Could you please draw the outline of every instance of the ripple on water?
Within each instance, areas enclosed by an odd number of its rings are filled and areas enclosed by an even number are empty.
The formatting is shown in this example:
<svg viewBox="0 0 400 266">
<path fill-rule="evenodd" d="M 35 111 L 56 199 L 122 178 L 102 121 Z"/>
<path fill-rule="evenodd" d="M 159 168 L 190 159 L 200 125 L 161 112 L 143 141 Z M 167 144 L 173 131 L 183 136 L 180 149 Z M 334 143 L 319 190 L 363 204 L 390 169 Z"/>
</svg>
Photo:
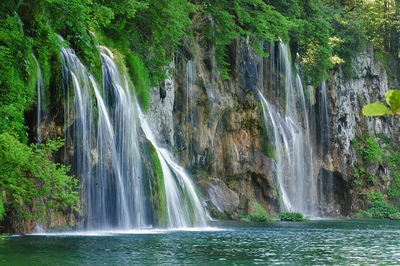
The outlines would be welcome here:
<svg viewBox="0 0 400 266">
<path fill-rule="evenodd" d="M 323 220 L 304 223 L 249 224 L 235 223 L 219 224 L 211 228 L 177 229 L 170 230 L 164 229 L 149 229 L 122 231 L 108 231 L 74 232 L 35 234 L 16 237 L 12 237 L 0 244 L 0 264 L 150 264 L 208 264 L 212 263 L 235 264 L 379 264 L 400 264 L 400 221 L 327 221 Z"/>
</svg>

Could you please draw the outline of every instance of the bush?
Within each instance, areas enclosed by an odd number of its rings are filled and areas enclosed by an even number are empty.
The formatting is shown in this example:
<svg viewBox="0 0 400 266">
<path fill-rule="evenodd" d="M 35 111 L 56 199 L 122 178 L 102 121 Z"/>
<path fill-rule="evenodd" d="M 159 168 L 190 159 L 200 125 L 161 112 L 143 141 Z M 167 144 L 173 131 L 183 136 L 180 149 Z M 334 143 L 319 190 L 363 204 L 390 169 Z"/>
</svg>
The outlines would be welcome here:
<svg viewBox="0 0 400 266">
<path fill-rule="evenodd" d="M 28 146 L 20 142 L 13 136 L 7 133 L 4 133 L 0 135 L 0 185 L 1 191 L 5 191 L 7 197 L 3 199 L 4 206 L 1 203 L 0 210 L 0 214 L 6 211 L 14 211 L 17 216 L 24 219 L 32 219 L 41 218 L 46 211 L 51 209 L 58 213 L 65 210 L 71 206 L 75 206 L 79 199 L 77 191 L 78 188 L 77 181 L 74 177 L 67 175 L 69 169 L 63 165 L 54 163 L 49 160 L 48 156 L 59 149 L 63 144 L 62 140 L 54 141 L 49 141 L 39 149 L 33 146 Z M 45 204 L 39 199 L 40 198 L 44 199 Z"/>
<path fill-rule="evenodd" d="M 370 203 L 370 208 L 367 210 L 360 210 L 358 214 L 357 213 L 357 217 L 361 218 L 365 218 L 372 219 L 370 218 L 381 219 L 400 219 L 400 214 L 398 210 L 398 209 L 391 205 L 387 204 L 382 193 L 378 192 L 369 192 L 368 194 L 368 198 L 371 202 Z"/>
<path fill-rule="evenodd" d="M 279 215 L 281 221 L 285 221 L 298 222 L 306 221 L 309 220 L 302 215 L 304 214 L 293 212 L 284 212 Z"/>
</svg>

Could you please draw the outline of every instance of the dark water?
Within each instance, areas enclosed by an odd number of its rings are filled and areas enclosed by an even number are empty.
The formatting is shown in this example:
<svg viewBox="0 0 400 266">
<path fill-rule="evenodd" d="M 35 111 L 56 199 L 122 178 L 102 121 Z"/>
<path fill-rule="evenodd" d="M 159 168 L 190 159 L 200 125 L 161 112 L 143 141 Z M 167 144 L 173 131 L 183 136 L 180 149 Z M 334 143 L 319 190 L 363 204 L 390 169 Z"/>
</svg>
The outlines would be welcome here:
<svg viewBox="0 0 400 266">
<path fill-rule="evenodd" d="M 151 231 L 139 233 L 107 233 L 87 235 L 31 235 L 8 238 L 4 241 L 0 241 L 0 264 L 9 265 L 78 265 L 87 264 L 94 265 L 109 264 L 113 265 L 136 264 L 199 264 L 203 265 L 218 264 L 272 264 L 276 263 L 297 264 L 400 264 L 400 221 L 356 221 L 331 220 L 333 221 L 313 221 L 302 223 L 288 223 L 280 222 L 268 224 L 216 223 L 211 225 L 223 230 L 195 231 Z"/>
</svg>

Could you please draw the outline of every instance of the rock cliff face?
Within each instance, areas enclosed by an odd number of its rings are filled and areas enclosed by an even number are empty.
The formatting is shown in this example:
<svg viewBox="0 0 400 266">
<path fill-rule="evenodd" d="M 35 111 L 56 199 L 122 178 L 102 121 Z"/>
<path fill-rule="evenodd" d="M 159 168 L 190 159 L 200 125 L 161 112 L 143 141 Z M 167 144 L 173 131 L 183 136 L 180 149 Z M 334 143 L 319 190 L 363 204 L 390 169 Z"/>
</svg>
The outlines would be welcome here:
<svg viewBox="0 0 400 266">
<path fill-rule="evenodd" d="M 222 211 L 231 218 L 253 212 L 254 201 L 258 201 L 269 213 L 279 212 L 279 193 L 276 182 L 276 162 L 267 156 L 264 148 L 266 140 L 263 131 L 262 111 L 256 91 L 263 84 L 264 88 L 272 86 L 272 77 L 280 73 L 270 73 L 268 67 L 262 67 L 260 60 L 245 41 L 238 41 L 228 53 L 232 56 L 231 79 L 224 81 L 215 68 L 215 60 L 210 52 L 198 46 L 196 55 L 186 52 L 187 57 L 179 56 L 175 59 L 175 74 L 160 87 L 152 89 L 150 114 L 160 139 L 164 139 L 167 146 L 174 151 L 179 160 L 192 174 L 200 187 L 211 214 L 218 217 Z M 316 130 L 312 132 L 314 167 L 313 171 L 318 183 L 320 213 L 329 216 L 347 216 L 355 214 L 359 209 L 366 206 L 366 199 L 360 196 L 360 190 L 354 186 L 353 177 L 355 165 L 360 158 L 351 142 L 355 138 L 361 138 L 367 134 L 377 135 L 382 133 L 396 143 L 400 143 L 399 124 L 396 118 L 366 118 L 361 115 L 362 106 L 371 102 L 384 100 L 384 94 L 388 90 L 389 78 L 383 64 L 375 60 L 372 46 L 368 48 L 354 59 L 356 74 L 353 78 L 346 80 L 341 69 L 332 71 L 327 86 L 330 137 L 327 150 L 322 152 Z M 310 122 L 319 125 L 321 118 L 317 110 L 319 103 L 310 99 Z M 371 174 L 383 177 L 390 175 L 386 166 L 378 163 L 367 169 Z M 386 190 L 388 185 L 377 182 L 374 186 Z M 320 89 L 308 87 L 308 91 L 313 91 L 316 95 Z M 269 66 L 268 59 L 264 59 L 264 65 Z M 277 102 L 280 93 L 275 93 Z"/>
<path fill-rule="evenodd" d="M 192 174 L 199 185 L 209 208 L 213 212 L 225 212 L 231 217 L 252 212 L 254 201 L 258 201 L 269 211 L 273 213 L 277 211 L 278 201 L 278 195 L 274 185 L 274 161 L 266 156 L 263 150 L 264 140 L 261 114 L 262 112 L 256 92 L 258 77 L 258 71 L 257 66 L 258 58 L 245 42 L 237 42 L 230 52 L 233 56 L 232 79 L 227 81 L 221 77 L 215 67 L 215 60 L 210 52 L 199 46 L 197 56 L 188 59 L 178 55 L 175 61 L 175 74 L 173 79 L 169 79 L 159 88 L 153 88 L 151 92 L 151 109 L 149 113 L 152 118 L 155 131 L 159 133 L 159 138 L 165 141 L 181 162 Z"/>
<path fill-rule="evenodd" d="M 358 187 L 354 177 L 359 175 L 359 169 L 366 168 L 361 172 L 366 172 L 370 177 L 369 188 L 386 193 L 391 181 L 390 168 L 384 160 L 370 161 L 366 164 L 359 164 L 362 159 L 358 150 L 366 147 L 359 147 L 355 141 L 371 135 L 386 154 L 385 147 L 389 144 L 398 149 L 400 142 L 400 124 L 399 119 L 394 117 L 368 118 L 362 115 L 362 109 L 364 105 L 374 102 L 385 102 L 384 96 L 388 89 L 397 88 L 398 81 L 394 77 L 390 77 L 382 62 L 375 59 L 373 49 L 370 45 L 360 54 L 352 59 L 356 70 L 354 77 L 346 80 L 341 69 L 331 73 L 331 77 L 328 84 L 329 106 L 331 121 L 330 125 L 332 130 L 331 155 L 333 169 L 337 176 L 342 181 L 344 192 L 348 201 L 348 211 L 353 214 L 365 205 L 365 197 L 362 192 L 363 189 Z M 380 139 L 387 139 L 386 143 Z"/>
<path fill-rule="evenodd" d="M 242 215 L 256 212 L 255 200 L 271 214 L 279 212 L 281 205 L 279 186 L 276 179 L 277 165 L 274 159 L 268 156 L 262 109 L 256 90 L 263 88 L 271 102 L 282 106 L 282 89 L 273 82 L 281 73 L 273 73 L 268 59 L 260 59 L 245 41 L 237 41 L 230 49 L 229 53 L 231 58 L 230 80 L 224 80 L 217 71 L 212 49 L 206 49 L 197 44 L 196 53 L 183 46 L 182 51 L 170 66 L 176 70 L 158 87 L 150 89 L 151 106 L 148 115 L 153 130 L 162 144 L 173 152 L 183 166 L 188 170 L 199 187 L 211 215 L 218 218 L 237 218 Z M 311 95 L 308 102 L 314 163 L 313 172 L 318 184 L 318 202 L 321 214 L 329 216 L 352 216 L 360 209 L 368 207 L 365 192 L 372 189 L 386 193 L 392 181 L 390 168 L 386 162 L 379 160 L 366 164 L 359 163 L 363 159 L 359 151 L 364 146 L 354 145 L 353 139 L 362 139 L 369 135 L 385 137 L 394 148 L 400 146 L 400 123 L 397 118 L 367 118 L 361 115 L 362 107 L 368 103 L 378 101 L 383 102 L 385 93 L 389 88 L 397 86 L 397 81 L 389 76 L 383 64 L 375 60 L 372 47 L 368 47 L 365 51 L 353 59 L 356 73 L 351 79 L 346 79 L 340 67 L 331 72 L 327 85 L 327 97 L 329 120 L 327 148 L 322 149 L 321 126 L 321 105 L 320 88 L 308 87 L 306 91 Z M 45 228 L 64 227 L 78 227 L 84 224 L 85 200 L 82 196 L 81 215 L 70 211 L 58 216 L 49 213 L 49 218 L 40 225 Z M 41 125 L 42 139 L 63 137 L 64 120 L 59 116 L 63 112 L 53 107 Z M 33 221 L 22 221 L 11 218 L 6 226 L 12 232 L 31 232 L 39 229 Z M 374 177 L 375 182 L 367 181 L 361 186 L 355 182 L 354 177 L 362 167 L 366 174 Z M 73 149 L 67 149 L 56 156 L 55 161 L 63 161 L 65 154 L 72 157 Z M 27 115 L 31 125 L 35 125 L 34 114 Z M 383 141 L 382 145 L 388 147 L 388 141 Z M 31 132 L 30 136 L 36 136 L 36 132 Z"/>
</svg>

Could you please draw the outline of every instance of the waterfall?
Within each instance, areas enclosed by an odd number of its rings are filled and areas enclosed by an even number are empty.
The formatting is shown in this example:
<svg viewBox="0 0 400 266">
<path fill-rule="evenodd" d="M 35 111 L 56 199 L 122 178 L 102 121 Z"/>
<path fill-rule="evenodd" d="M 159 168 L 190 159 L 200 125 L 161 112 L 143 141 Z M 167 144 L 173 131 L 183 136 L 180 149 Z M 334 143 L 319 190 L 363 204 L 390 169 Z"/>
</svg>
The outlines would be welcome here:
<svg viewBox="0 0 400 266">
<path fill-rule="evenodd" d="M 88 72 L 72 49 L 61 46 L 62 71 L 64 90 L 64 127 L 65 131 L 64 134 L 65 140 L 64 151 L 65 161 L 73 166 L 73 172 L 80 178 L 84 181 L 92 178 L 92 155 L 91 153 L 93 145 L 94 135 L 92 123 L 92 101 L 91 90 L 92 84 L 90 81 Z M 59 38 L 63 41 L 61 37 Z"/>
<path fill-rule="evenodd" d="M 277 75 L 275 94 L 279 95 L 280 88 L 285 92 L 284 105 L 284 110 L 279 109 L 279 104 L 274 106 L 267 101 L 260 91 L 259 94 L 263 110 L 264 119 L 270 129 L 268 134 L 273 136 L 269 138 L 275 150 L 276 160 L 276 173 L 284 207 L 286 211 L 292 211 L 301 212 L 308 215 L 315 215 L 317 204 L 317 189 L 315 179 L 313 173 L 313 160 L 310 136 L 309 120 L 308 116 L 307 107 L 301 80 L 299 75 L 295 75 L 292 65 L 288 46 L 280 42 L 279 47 L 279 55 L 276 65 L 274 62 L 273 66 L 281 75 Z"/>
<path fill-rule="evenodd" d="M 170 152 L 166 149 L 159 146 L 146 120 L 145 116 L 142 113 L 140 116 L 142 128 L 147 138 L 155 148 L 161 164 L 164 180 L 167 202 L 168 215 L 170 227 L 175 227 L 179 228 L 193 226 L 203 227 L 207 225 L 206 213 L 196 193 L 194 185 L 185 170 L 180 166 L 177 163 Z"/>
<path fill-rule="evenodd" d="M 320 88 L 317 99 L 318 110 L 318 114 L 317 116 L 319 121 L 316 123 L 317 127 L 317 143 L 319 147 L 319 151 L 321 159 L 325 161 L 329 164 L 328 157 L 327 155 L 330 154 L 330 140 L 331 136 L 329 114 L 328 110 L 327 93 L 326 83 L 325 81 L 320 84 Z M 332 171 L 321 171 L 319 178 L 319 193 L 320 203 L 321 209 L 329 213 L 334 207 L 334 177 Z"/>
<path fill-rule="evenodd" d="M 268 101 L 264 98 L 263 94 L 259 91 L 259 98 L 260 96 L 263 112 L 263 117 L 266 124 L 267 124 L 268 134 L 273 136 L 268 140 L 273 142 L 273 146 L 275 147 L 277 160 L 276 173 L 278 180 L 282 199 L 285 210 L 288 211 L 293 210 L 290 200 L 283 185 L 284 180 L 283 179 L 283 169 L 284 165 L 280 165 L 284 162 L 282 159 L 283 158 L 282 151 L 280 148 L 280 139 L 279 137 L 283 137 L 282 139 L 284 142 L 285 151 L 289 150 L 288 149 L 287 139 L 283 135 L 281 136 L 279 132 L 283 129 L 281 124 L 277 120 L 279 115 L 274 111 Z"/>
<path fill-rule="evenodd" d="M 75 174 L 81 179 L 83 192 L 82 197 L 85 207 L 86 221 L 86 229 L 97 230 L 144 228 L 151 227 L 156 223 L 149 188 L 148 174 L 144 144 L 139 141 L 142 131 L 155 148 L 160 161 L 163 173 L 169 227 L 174 228 L 206 225 L 206 213 L 197 195 L 193 184 L 183 168 L 178 165 L 172 155 L 165 149 L 159 147 L 144 116 L 141 112 L 128 81 L 128 77 L 120 72 L 113 58 L 112 52 L 104 47 L 99 47 L 100 56 L 102 65 L 102 87 L 98 86 L 94 77 L 90 74 L 79 60 L 72 49 L 61 47 L 62 69 L 64 84 L 65 135 L 66 141 L 65 158 L 72 158 L 71 163 Z"/>
<path fill-rule="evenodd" d="M 39 62 L 38 61 L 34 54 L 32 54 L 32 56 L 36 64 L 37 68 L 37 82 L 36 86 L 37 90 L 37 142 L 40 147 L 41 141 L 41 123 L 42 119 L 43 105 L 45 105 L 45 88 L 42 74 Z"/>
<path fill-rule="evenodd" d="M 322 157 L 325 154 L 329 153 L 330 141 L 331 134 L 330 129 L 329 122 L 330 124 L 329 117 L 327 99 L 327 94 L 326 83 L 325 81 L 320 84 L 320 90 L 318 96 L 319 96 L 317 100 L 318 105 L 319 117 L 319 129 L 317 133 L 317 140 L 319 144 L 320 148 L 320 153 Z"/>
</svg>

